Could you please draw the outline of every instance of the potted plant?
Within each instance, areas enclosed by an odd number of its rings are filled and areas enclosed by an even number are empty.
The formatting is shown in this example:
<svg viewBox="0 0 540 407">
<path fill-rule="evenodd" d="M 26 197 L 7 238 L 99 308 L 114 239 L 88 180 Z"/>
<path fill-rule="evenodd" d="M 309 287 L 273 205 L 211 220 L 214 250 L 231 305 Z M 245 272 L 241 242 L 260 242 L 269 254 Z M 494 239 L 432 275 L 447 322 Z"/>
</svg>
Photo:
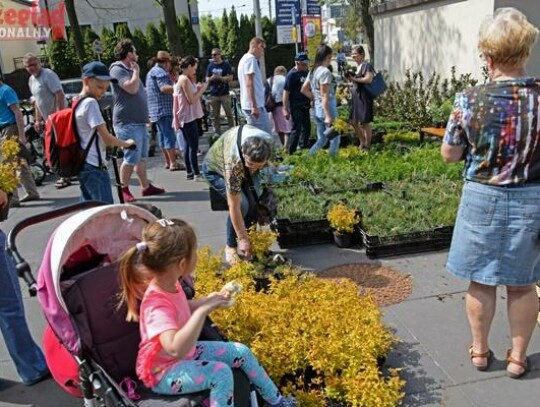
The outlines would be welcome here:
<svg viewBox="0 0 540 407">
<path fill-rule="evenodd" d="M 355 226 L 360 222 L 360 217 L 357 211 L 353 208 L 349 208 L 341 202 L 337 202 L 331 207 L 327 214 L 327 218 L 333 230 L 334 240 L 337 246 L 343 248 L 350 247 L 352 244 L 352 239 Z"/>
<path fill-rule="evenodd" d="M 20 148 L 17 140 L 13 138 L 9 138 L 0 143 L 0 190 L 4 191 L 10 197 L 13 191 L 16 189 L 19 182 L 16 171 L 19 166 L 17 155 Z M 0 222 L 6 220 L 8 216 L 10 204 L 8 198 L 8 202 L 0 209 Z"/>
</svg>

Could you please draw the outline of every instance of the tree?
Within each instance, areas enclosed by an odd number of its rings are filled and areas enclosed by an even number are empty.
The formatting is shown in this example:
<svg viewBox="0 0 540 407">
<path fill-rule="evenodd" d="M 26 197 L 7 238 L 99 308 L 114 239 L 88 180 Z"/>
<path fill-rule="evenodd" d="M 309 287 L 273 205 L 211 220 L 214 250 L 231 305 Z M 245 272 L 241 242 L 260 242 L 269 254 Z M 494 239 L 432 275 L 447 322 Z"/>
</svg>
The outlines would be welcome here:
<svg viewBox="0 0 540 407">
<path fill-rule="evenodd" d="M 148 50 L 150 56 L 155 56 L 159 50 L 163 50 L 167 48 L 165 43 L 165 39 L 160 33 L 157 27 L 152 23 L 148 23 L 146 30 L 146 38 Z"/>
<path fill-rule="evenodd" d="M 123 39 L 132 39 L 132 35 L 130 31 L 129 27 L 127 23 L 120 23 L 116 25 L 115 32 L 116 37 L 120 40 Z"/>
<path fill-rule="evenodd" d="M 97 57 L 94 53 L 92 47 L 92 43 L 97 39 L 99 39 L 99 35 L 92 30 L 91 28 L 88 28 L 84 30 L 84 43 L 85 49 L 86 59 L 97 59 Z"/>
<path fill-rule="evenodd" d="M 138 28 L 136 28 L 133 33 L 133 37 L 132 40 L 137 51 L 139 58 L 139 64 L 144 71 L 144 66 L 147 60 L 151 58 L 152 56 L 149 50 L 148 44 L 147 40 L 143 31 Z"/>
<path fill-rule="evenodd" d="M 330 5 L 337 4 L 347 8 L 348 12 L 345 18 L 344 25 L 345 32 L 348 37 L 354 40 L 359 32 L 363 32 L 365 40 L 370 48 L 370 54 L 373 59 L 374 47 L 374 29 L 372 16 L 369 11 L 371 6 L 378 3 L 380 0 L 321 0 L 321 3 Z"/>
<path fill-rule="evenodd" d="M 154 0 L 163 8 L 164 19 L 168 41 L 170 46 L 170 51 L 175 55 L 182 55 L 183 52 L 180 33 L 177 21 L 176 15 L 175 0 Z"/>
<path fill-rule="evenodd" d="M 49 50 L 49 56 L 52 68 L 61 78 L 80 77 L 80 68 L 73 44 L 70 40 L 56 40 L 51 43 Z"/>
<path fill-rule="evenodd" d="M 263 39 L 264 37 L 267 47 L 274 47 L 277 43 L 277 37 L 275 20 L 270 20 L 267 16 L 263 16 L 261 20 Z"/>
<path fill-rule="evenodd" d="M 232 6 L 230 14 L 228 20 L 229 27 L 227 37 L 226 50 L 222 51 L 232 60 L 238 59 L 241 52 L 240 45 L 240 31 L 239 24 L 235 8 Z"/>
<path fill-rule="evenodd" d="M 219 32 L 214 19 L 210 18 L 207 23 L 207 29 L 208 37 L 212 45 L 212 49 L 220 46 L 219 41 L 220 43 L 219 36 Z"/>
<path fill-rule="evenodd" d="M 219 46 L 223 52 L 227 47 L 227 41 L 229 26 L 228 18 L 227 13 L 225 8 L 223 11 L 219 33 Z"/>
<path fill-rule="evenodd" d="M 183 49 L 184 53 L 183 56 L 187 55 L 198 56 L 199 52 L 199 46 L 198 39 L 187 16 L 182 15 L 178 21 L 179 28 L 181 35 L 183 39 Z"/>
<path fill-rule="evenodd" d="M 252 28 L 250 21 L 247 15 L 242 14 L 240 18 L 240 22 L 239 27 L 240 30 L 239 49 L 245 52 L 249 47 L 249 43 L 251 39 L 255 36 L 255 32 Z"/>
<path fill-rule="evenodd" d="M 114 53 L 114 49 L 118 42 L 119 41 L 114 32 L 106 27 L 104 27 L 101 34 L 101 41 L 103 49 L 103 53 L 101 56 L 102 61 L 106 64 L 110 64 L 115 60 Z"/>
<path fill-rule="evenodd" d="M 66 13 L 70 24 L 70 28 L 71 34 L 73 38 L 73 42 L 79 62 L 77 63 L 81 64 L 86 58 L 86 54 L 83 37 L 78 20 L 77 14 L 75 9 L 74 0 L 66 0 L 65 3 Z"/>
</svg>

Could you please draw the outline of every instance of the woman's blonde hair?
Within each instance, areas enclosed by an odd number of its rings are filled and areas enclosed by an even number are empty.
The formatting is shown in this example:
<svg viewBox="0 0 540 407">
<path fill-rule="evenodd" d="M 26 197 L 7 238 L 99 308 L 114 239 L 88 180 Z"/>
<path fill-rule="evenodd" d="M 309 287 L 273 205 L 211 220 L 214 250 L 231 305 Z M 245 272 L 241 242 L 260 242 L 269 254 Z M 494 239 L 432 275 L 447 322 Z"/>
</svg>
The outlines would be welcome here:
<svg viewBox="0 0 540 407">
<path fill-rule="evenodd" d="M 276 66 L 274 70 L 274 75 L 285 75 L 287 74 L 287 70 L 285 66 Z"/>
<path fill-rule="evenodd" d="M 142 239 L 140 243 L 126 251 L 120 259 L 120 268 L 121 290 L 119 308 L 125 303 L 128 311 L 126 321 L 138 321 L 138 302 L 142 297 L 152 274 L 158 274 L 166 270 L 169 265 L 183 259 L 191 260 L 197 244 L 195 232 L 191 226 L 181 219 L 162 219 L 146 225 L 142 233 Z"/>
<path fill-rule="evenodd" d="M 524 64 L 529 57 L 532 48 L 538 36 L 539 30 L 528 21 L 526 16 L 515 8 L 501 8 L 496 10 L 493 16 L 488 18 L 480 27 L 478 47 L 483 54 L 492 58 L 495 64 L 510 67 L 514 67 Z"/>
</svg>

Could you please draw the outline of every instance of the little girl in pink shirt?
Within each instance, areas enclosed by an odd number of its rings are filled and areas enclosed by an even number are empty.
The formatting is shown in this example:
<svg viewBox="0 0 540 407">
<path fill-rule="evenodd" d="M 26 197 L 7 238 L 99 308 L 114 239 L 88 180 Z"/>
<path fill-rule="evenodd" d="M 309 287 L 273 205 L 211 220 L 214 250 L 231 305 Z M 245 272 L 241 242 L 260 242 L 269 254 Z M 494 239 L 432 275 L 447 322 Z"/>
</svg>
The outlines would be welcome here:
<svg viewBox="0 0 540 407">
<path fill-rule="evenodd" d="M 141 342 L 139 346 L 136 369 L 138 375 L 145 385 L 157 393 L 168 395 L 192 393 L 210 389 L 210 407 L 234 406 L 232 368 L 241 368 L 265 401 L 272 406 L 293 407 L 297 406 L 296 399 L 283 397 L 248 347 L 244 344 L 232 342 L 198 341 L 205 319 L 213 310 L 229 306 L 230 294 L 223 292 L 215 292 L 202 299 L 188 300 L 178 280 L 189 275 L 194 271 L 197 260 L 197 243 L 194 231 L 186 222 L 178 219 L 162 219 L 146 226 L 143 232 L 142 241 L 125 253 L 121 260 L 122 300 L 128 307 L 127 320 L 140 321 Z M 147 272 L 140 273 L 141 264 Z M 139 309 L 138 300 L 142 295 L 142 302 Z"/>
</svg>

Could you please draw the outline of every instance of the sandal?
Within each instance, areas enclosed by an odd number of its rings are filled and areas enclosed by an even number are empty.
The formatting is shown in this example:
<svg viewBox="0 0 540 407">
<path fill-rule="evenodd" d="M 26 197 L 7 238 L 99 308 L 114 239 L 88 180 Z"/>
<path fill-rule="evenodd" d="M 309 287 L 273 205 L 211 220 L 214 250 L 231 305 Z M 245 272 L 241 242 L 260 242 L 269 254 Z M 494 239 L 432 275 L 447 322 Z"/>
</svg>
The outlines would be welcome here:
<svg viewBox="0 0 540 407">
<path fill-rule="evenodd" d="M 468 351 L 471 359 L 471 363 L 474 368 L 479 371 L 483 371 L 487 370 L 489 366 L 491 361 L 492 353 L 490 349 L 489 348 L 486 352 L 480 353 L 475 352 L 473 348 L 473 345 L 471 345 Z M 486 363 L 476 363 L 474 362 L 474 358 L 479 358 L 486 359 Z"/>
<path fill-rule="evenodd" d="M 513 349 L 508 349 L 507 352 L 506 360 L 507 364 L 507 368 L 506 373 L 508 377 L 515 379 L 517 379 L 521 377 L 526 373 L 528 372 L 528 367 L 527 358 L 523 361 L 522 361 L 515 359 L 511 356 L 512 350 Z M 520 373 L 518 373 L 508 370 L 508 366 L 511 364 L 514 364 L 518 366 L 523 369 Z"/>
<path fill-rule="evenodd" d="M 67 178 L 59 178 L 55 183 L 56 190 L 57 189 L 61 189 L 70 186 L 71 184 L 70 180 Z"/>
</svg>

